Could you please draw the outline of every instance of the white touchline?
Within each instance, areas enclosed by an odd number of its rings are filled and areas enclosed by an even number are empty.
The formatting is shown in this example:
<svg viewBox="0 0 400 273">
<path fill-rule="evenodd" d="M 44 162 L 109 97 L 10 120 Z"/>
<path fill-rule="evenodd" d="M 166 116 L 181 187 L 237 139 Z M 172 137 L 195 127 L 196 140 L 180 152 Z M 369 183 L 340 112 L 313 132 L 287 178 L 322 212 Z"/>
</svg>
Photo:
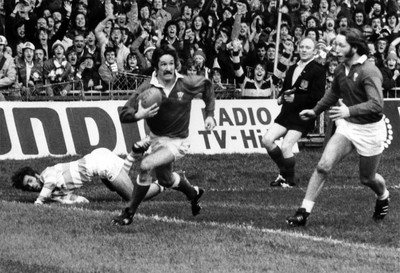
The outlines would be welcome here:
<svg viewBox="0 0 400 273">
<path fill-rule="evenodd" d="M 362 244 L 324 237 L 320 237 L 308 235 L 298 231 L 287 231 L 279 229 L 258 228 L 246 223 L 241 224 L 225 223 L 201 221 L 198 222 L 194 221 L 189 221 L 181 219 L 164 216 L 154 215 L 145 215 L 139 213 L 135 215 L 136 218 L 146 220 L 152 220 L 167 223 L 183 224 L 192 225 L 203 225 L 213 227 L 222 228 L 226 228 L 234 230 L 246 230 L 255 232 L 259 232 L 269 234 L 277 234 L 291 237 L 304 239 L 316 242 L 329 243 L 327 244 L 339 245 L 347 247 L 356 247 L 361 249 L 372 250 L 385 250 L 392 249 L 400 251 L 400 248 L 388 248 L 378 247 L 366 244 Z M 59 207 L 43 205 L 50 209 L 71 210 L 75 211 L 90 212 L 96 214 L 106 214 L 104 213 L 118 214 L 120 211 L 95 210 L 71 206 L 65 206 Z M 13 201 L 0 201 L 6 203 L 20 203 Z"/>
<path fill-rule="evenodd" d="M 198 222 L 182 220 L 183 219 L 172 218 L 165 216 L 152 215 L 150 216 L 141 214 L 137 214 L 135 217 L 146 220 L 153 220 L 161 222 L 170 223 L 184 224 L 197 225 L 207 225 L 212 227 L 225 228 L 236 230 L 247 230 L 257 232 L 272 234 L 278 234 L 282 235 L 296 238 L 300 238 L 310 240 L 316 242 L 320 242 L 327 243 L 335 245 L 340 245 L 348 247 L 354 247 L 371 250 L 387 249 L 389 248 L 384 248 L 372 246 L 367 244 L 353 243 L 335 239 L 323 237 L 312 236 L 296 231 L 292 232 L 286 231 L 279 229 L 275 229 L 259 228 L 255 227 L 250 224 L 233 224 L 229 223 L 209 222 Z"/>
<path fill-rule="evenodd" d="M 357 247 L 357 248 L 370 250 L 391 249 L 373 246 L 372 245 L 348 242 L 341 240 L 324 237 L 320 237 L 308 235 L 298 231 L 287 231 L 279 229 L 258 228 L 246 223 L 241 224 L 225 223 L 201 221 L 200 222 L 183 220 L 184 219 L 173 218 L 165 216 L 153 215 L 145 215 L 139 213 L 135 215 L 136 218 L 144 220 L 152 220 L 160 222 L 169 223 L 181 224 L 194 225 L 204 225 L 212 227 L 222 228 L 226 228 L 234 230 L 246 230 L 250 231 L 276 235 L 277 234 L 291 237 L 304 239 L 316 242 L 329 243 L 327 244 L 339 245 L 347 247 Z M 67 209 L 86 211 L 90 211 L 102 214 L 109 211 L 99 210 L 91 210 L 83 208 L 69 207 Z M 121 211 L 110 212 L 116 215 Z"/>
</svg>

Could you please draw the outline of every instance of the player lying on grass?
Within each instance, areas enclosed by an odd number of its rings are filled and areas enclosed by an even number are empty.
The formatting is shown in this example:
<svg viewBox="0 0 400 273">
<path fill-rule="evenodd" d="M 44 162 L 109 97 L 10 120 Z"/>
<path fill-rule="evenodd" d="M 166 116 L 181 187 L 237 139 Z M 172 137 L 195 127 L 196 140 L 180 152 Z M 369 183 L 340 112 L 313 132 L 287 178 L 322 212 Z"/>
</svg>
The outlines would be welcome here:
<svg viewBox="0 0 400 273">
<path fill-rule="evenodd" d="M 128 202 L 132 196 L 134 186 L 129 176 L 129 172 L 136 157 L 146 151 L 148 147 L 147 142 L 139 141 L 133 145 L 132 150 L 127 156 L 125 160 L 121 158 L 106 148 L 99 148 L 94 150 L 89 154 L 80 159 L 71 162 L 61 163 L 48 167 L 40 174 L 30 167 L 24 167 L 15 172 L 11 179 L 14 187 L 21 190 L 39 192 L 40 193 L 34 204 L 41 204 L 49 202 L 58 202 L 64 204 L 69 204 L 88 203 L 89 201 L 84 197 L 73 194 L 73 191 L 83 186 L 86 182 L 90 182 L 95 177 L 99 177 L 102 182 L 112 191 L 114 191 Z M 152 183 L 145 197 L 146 201 L 164 191 L 164 188 L 157 183 Z"/>
</svg>

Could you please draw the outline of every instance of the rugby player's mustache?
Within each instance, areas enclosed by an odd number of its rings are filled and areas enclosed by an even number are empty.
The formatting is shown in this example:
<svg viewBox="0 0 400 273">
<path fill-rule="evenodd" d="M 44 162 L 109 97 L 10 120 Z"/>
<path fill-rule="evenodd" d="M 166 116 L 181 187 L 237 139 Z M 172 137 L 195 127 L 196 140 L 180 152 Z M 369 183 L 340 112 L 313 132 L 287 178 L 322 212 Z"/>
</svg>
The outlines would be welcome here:
<svg viewBox="0 0 400 273">
<path fill-rule="evenodd" d="M 174 74 L 170 71 L 166 71 L 165 70 L 164 75 L 171 75 Z"/>
</svg>

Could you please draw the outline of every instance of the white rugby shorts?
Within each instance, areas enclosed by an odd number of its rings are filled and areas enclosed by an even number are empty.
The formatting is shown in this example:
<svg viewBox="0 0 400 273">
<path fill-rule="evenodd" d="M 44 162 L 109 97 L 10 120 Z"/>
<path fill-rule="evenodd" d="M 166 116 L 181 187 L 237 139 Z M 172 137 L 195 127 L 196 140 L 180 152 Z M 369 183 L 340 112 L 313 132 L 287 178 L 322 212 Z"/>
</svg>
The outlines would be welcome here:
<svg viewBox="0 0 400 273">
<path fill-rule="evenodd" d="M 386 139 L 387 134 L 386 127 L 384 120 L 382 118 L 379 122 L 364 124 L 357 124 L 341 119 L 336 121 L 337 128 L 336 129 L 336 133 L 339 133 L 349 139 L 355 147 L 359 155 L 368 157 L 378 155 L 382 153 L 384 149 L 384 142 Z"/>
<path fill-rule="evenodd" d="M 170 152 L 174 155 L 176 161 L 184 157 L 187 153 L 190 147 L 190 142 L 188 138 L 174 138 L 163 136 L 158 136 L 152 133 L 150 133 L 151 145 L 151 152 L 154 152 L 161 148 L 168 148 Z"/>
</svg>

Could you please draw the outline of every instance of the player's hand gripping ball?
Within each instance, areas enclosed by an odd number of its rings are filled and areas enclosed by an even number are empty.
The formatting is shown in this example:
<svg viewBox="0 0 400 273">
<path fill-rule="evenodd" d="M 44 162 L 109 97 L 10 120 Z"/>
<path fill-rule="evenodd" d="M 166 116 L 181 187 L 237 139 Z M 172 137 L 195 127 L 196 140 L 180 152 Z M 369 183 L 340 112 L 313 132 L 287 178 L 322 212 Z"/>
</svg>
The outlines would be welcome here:
<svg viewBox="0 0 400 273">
<path fill-rule="evenodd" d="M 151 106 L 155 103 L 158 105 L 156 106 L 160 106 L 162 99 L 162 93 L 160 89 L 155 87 L 150 87 L 150 88 L 144 91 L 138 95 L 137 100 L 137 101 L 141 101 L 142 107 L 144 108 L 148 108 Z"/>
</svg>

